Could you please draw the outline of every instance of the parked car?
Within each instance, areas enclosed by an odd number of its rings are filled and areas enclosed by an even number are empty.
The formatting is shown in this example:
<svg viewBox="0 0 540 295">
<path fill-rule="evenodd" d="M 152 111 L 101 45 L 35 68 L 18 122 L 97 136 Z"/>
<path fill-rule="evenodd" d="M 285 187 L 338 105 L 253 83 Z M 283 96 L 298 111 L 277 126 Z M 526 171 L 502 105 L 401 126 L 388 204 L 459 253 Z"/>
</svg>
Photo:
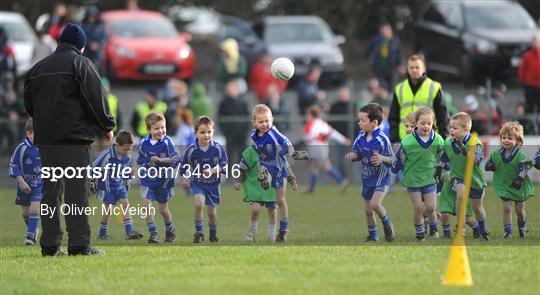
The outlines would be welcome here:
<svg viewBox="0 0 540 295">
<path fill-rule="evenodd" d="M 195 54 L 187 42 L 191 39 L 189 34 L 179 34 L 170 20 L 159 12 L 138 10 L 139 11 L 108 11 L 101 14 L 106 25 L 109 37 L 105 47 L 105 64 L 108 76 L 113 79 L 115 78 L 135 80 L 164 80 L 172 77 L 185 80 L 191 79 L 195 71 Z"/>
<path fill-rule="evenodd" d="M 416 36 L 416 49 L 425 55 L 428 69 L 434 70 L 461 76 L 466 82 L 486 77 L 503 78 L 514 75 L 519 64 L 521 55 L 528 47 L 536 28 L 535 22 L 532 18 L 517 1 L 481 1 L 459 0 L 457 1 L 433 1 L 427 4 L 420 12 L 415 26 Z"/>
<path fill-rule="evenodd" d="M 30 69 L 33 64 L 33 52 L 38 40 L 35 33 L 25 17 L 18 13 L 14 12 L 0 11 L 0 26 L 4 27 L 10 44 L 12 46 L 15 53 L 15 59 L 17 66 L 17 76 L 22 76 Z"/>
<path fill-rule="evenodd" d="M 217 48 L 222 41 L 228 38 L 234 38 L 238 43 L 240 52 L 246 59 L 250 68 L 257 61 L 260 56 L 266 49 L 266 47 L 262 39 L 253 31 L 251 23 L 239 18 L 231 16 L 222 15 L 220 18 L 220 24 L 217 36 L 216 44 Z"/>
<path fill-rule="evenodd" d="M 320 66 L 322 70 L 322 74 L 321 79 L 323 83 L 327 82 L 340 83 L 344 80 L 344 60 L 342 51 L 338 45 L 345 43 L 345 38 L 340 35 L 336 36 L 325 21 L 317 16 L 270 16 L 264 18 L 262 21 L 254 25 L 254 30 L 262 39 L 266 45 L 270 54 L 275 57 L 286 57 L 292 60 L 295 65 L 295 77 L 302 76 L 306 73 L 309 66 L 313 64 Z"/>
</svg>

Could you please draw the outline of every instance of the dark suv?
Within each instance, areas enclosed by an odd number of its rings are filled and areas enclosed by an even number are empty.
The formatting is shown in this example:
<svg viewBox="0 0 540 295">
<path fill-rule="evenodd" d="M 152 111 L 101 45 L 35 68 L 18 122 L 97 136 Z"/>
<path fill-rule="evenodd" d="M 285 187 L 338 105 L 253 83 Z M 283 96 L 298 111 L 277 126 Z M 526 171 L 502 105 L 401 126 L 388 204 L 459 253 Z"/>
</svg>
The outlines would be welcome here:
<svg viewBox="0 0 540 295">
<path fill-rule="evenodd" d="M 459 0 L 457 1 L 432 1 L 421 10 L 415 25 L 417 51 L 424 54 L 429 69 L 461 76 L 464 81 L 478 81 L 486 77 L 504 79 L 511 75 L 515 75 L 522 54 L 529 46 L 537 26 L 532 18 L 519 3 L 512 1 L 475 1 Z"/>
</svg>

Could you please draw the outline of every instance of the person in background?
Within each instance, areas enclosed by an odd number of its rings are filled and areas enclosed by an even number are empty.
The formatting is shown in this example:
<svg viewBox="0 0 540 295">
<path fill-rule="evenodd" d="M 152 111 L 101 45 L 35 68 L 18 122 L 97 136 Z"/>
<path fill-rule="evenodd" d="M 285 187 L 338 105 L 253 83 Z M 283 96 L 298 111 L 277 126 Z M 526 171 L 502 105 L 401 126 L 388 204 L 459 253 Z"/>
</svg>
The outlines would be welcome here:
<svg viewBox="0 0 540 295">
<path fill-rule="evenodd" d="M 395 87 L 394 95 L 390 109 L 389 119 L 390 127 L 390 139 L 393 144 L 404 138 L 406 134 L 405 129 L 404 120 L 410 112 L 414 112 L 423 106 L 427 106 L 432 109 L 435 115 L 436 119 L 434 126 L 438 127 L 438 132 L 444 139 L 448 133 L 448 121 L 449 119 L 446 105 L 442 95 L 443 92 L 441 84 L 427 77 L 425 63 L 423 57 L 414 53 L 409 58 L 407 64 L 407 79 L 404 80 Z"/>
<path fill-rule="evenodd" d="M 17 72 L 17 66 L 15 58 L 15 51 L 9 43 L 8 36 L 3 26 L 0 23 L 0 74 L 7 72 L 11 72 L 15 77 Z"/>
<path fill-rule="evenodd" d="M 9 155 L 9 151 L 15 147 L 16 142 L 20 140 L 22 132 L 21 128 L 20 119 L 25 116 L 23 102 L 18 98 L 17 93 L 14 88 L 15 86 L 15 77 L 13 73 L 9 71 L 7 71 L 2 74 L 0 82 L 0 140 L 0 151 L 2 155 Z"/>
<path fill-rule="evenodd" d="M 537 132 L 535 124 L 533 120 L 526 112 L 526 110 L 525 103 L 522 102 L 517 104 L 515 114 L 516 114 L 516 118 L 515 119 L 523 126 L 524 134 L 525 135 L 537 135 Z"/>
<path fill-rule="evenodd" d="M 301 80 L 298 86 L 298 106 L 300 114 L 304 115 L 309 107 L 313 105 L 318 104 L 324 111 L 324 101 L 326 97 L 326 93 L 319 89 L 318 83 L 320 79 L 321 73 L 321 69 L 316 66 L 310 66 L 307 72 L 305 77 Z"/>
<path fill-rule="evenodd" d="M 271 110 L 274 115 L 278 117 L 278 119 L 283 123 L 275 124 L 278 128 L 284 131 L 288 131 L 289 125 L 287 119 L 290 112 L 289 107 L 286 100 L 282 96 L 278 85 L 274 84 L 269 84 L 266 93 L 266 97 L 264 100 L 264 104 L 268 106 Z"/>
<path fill-rule="evenodd" d="M 225 95 L 219 106 L 218 115 L 219 126 L 226 139 L 226 150 L 231 163 L 238 163 L 245 144 L 247 133 L 250 126 L 248 125 L 249 117 L 248 109 L 246 103 L 246 102 L 240 99 L 240 93 L 238 83 L 235 81 L 230 81 L 225 88 Z M 243 118 L 247 121 L 245 122 L 238 121 L 232 122 L 229 120 L 237 120 Z"/>
<path fill-rule="evenodd" d="M 404 75 L 406 70 L 403 64 L 403 57 L 399 40 L 394 34 L 391 25 L 387 23 L 384 23 L 379 26 L 379 32 L 372 40 L 369 45 L 365 55 L 367 58 L 373 72 L 382 86 L 388 89 L 392 89 L 397 77 L 397 72 L 400 75 Z"/>
<path fill-rule="evenodd" d="M 330 117 L 335 116 L 344 116 L 348 115 L 355 119 L 356 115 L 355 109 L 350 100 L 350 89 L 344 85 L 338 88 L 336 101 L 331 106 L 329 112 Z M 354 123 L 351 124 L 349 120 L 345 118 L 338 120 L 328 120 L 328 122 L 334 129 L 348 138 L 354 137 Z M 336 157 L 334 160 L 335 167 L 345 176 L 346 168 L 344 156 L 346 148 L 342 145 L 332 145 L 331 149 L 336 149 Z"/>
<path fill-rule="evenodd" d="M 192 110 L 194 118 L 198 118 L 202 116 L 212 116 L 212 103 L 210 98 L 206 94 L 206 90 L 204 84 L 200 83 L 195 83 L 192 88 L 192 97 L 187 107 Z"/>
<path fill-rule="evenodd" d="M 250 73 L 249 82 L 250 87 L 256 94 L 259 102 L 264 102 L 264 99 L 267 98 L 267 92 L 268 88 L 272 85 L 276 85 L 280 96 L 288 85 L 288 81 L 282 81 L 275 79 L 272 75 L 271 70 L 271 66 L 273 59 L 269 53 L 265 51 L 261 55 L 258 60 L 253 66 Z M 272 110 L 274 114 L 276 114 L 273 109 Z"/>
<path fill-rule="evenodd" d="M 247 72 L 247 62 L 244 56 L 240 54 L 238 43 L 235 39 L 229 38 L 223 41 L 220 46 L 221 52 L 217 67 L 217 84 L 218 90 L 223 91 L 226 86 L 229 82 L 234 80 L 237 81 L 240 94 L 246 93 L 247 89 L 247 84 L 245 80 Z"/>
<path fill-rule="evenodd" d="M 82 22 L 82 27 L 86 34 L 88 43 L 87 48 L 83 55 L 87 57 L 95 64 L 98 69 L 101 69 L 103 65 L 104 54 L 104 50 L 105 44 L 107 40 L 107 32 L 104 24 L 100 16 L 100 12 L 96 6 L 90 6 L 86 11 L 85 16 Z"/>
<path fill-rule="evenodd" d="M 53 53 L 57 46 L 56 41 L 48 34 L 42 29 L 36 32 L 38 40 L 34 48 L 33 55 L 32 59 L 34 64 Z"/>
<path fill-rule="evenodd" d="M 532 41 L 531 48 L 524 53 L 518 71 L 519 75 L 519 79 L 523 85 L 524 89 L 525 99 L 528 106 L 525 112 L 536 114 L 540 111 L 540 32 L 537 32 Z"/>
<path fill-rule="evenodd" d="M 175 118 L 177 112 L 187 107 L 189 102 L 189 90 L 188 85 L 183 80 L 172 79 L 167 82 L 167 88 L 165 92 L 164 98 L 164 102 L 167 103 L 167 111 L 166 115 L 167 123 L 167 128 L 171 134 L 175 134 L 177 126 Z"/>
<path fill-rule="evenodd" d="M 167 111 L 167 103 L 158 100 L 158 92 L 156 88 L 148 88 L 145 97 L 145 101 L 138 102 L 133 113 L 131 121 L 131 126 L 137 136 L 141 138 L 147 134 L 147 129 L 145 121 L 145 117 L 152 112 L 159 112 L 165 114 Z"/>
<path fill-rule="evenodd" d="M 106 91 L 107 97 L 108 102 L 111 113 L 115 120 L 115 128 L 114 126 L 113 131 L 116 135 L 116 132 L 122 128 L 122 114 L 120 108 L 119 102 L 117 96 L 116 96 L 111 92 L 110 87 L 110 83 L 108 79 L 104 78 L 102 78 L 102 85 Z"/>
</svg>

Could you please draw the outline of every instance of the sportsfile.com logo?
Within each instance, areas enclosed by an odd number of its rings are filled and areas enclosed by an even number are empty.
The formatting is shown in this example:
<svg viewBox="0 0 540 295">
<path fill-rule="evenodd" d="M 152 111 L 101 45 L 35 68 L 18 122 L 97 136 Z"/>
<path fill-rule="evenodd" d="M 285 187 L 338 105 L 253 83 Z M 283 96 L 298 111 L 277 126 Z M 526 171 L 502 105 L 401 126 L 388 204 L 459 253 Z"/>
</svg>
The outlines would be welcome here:
<svg viewBox="0 0 540 295">
<path fill-rule="evenodd" d="M 138 178 L 149 178 L 153 179 L 168 178 L 176 178 L 180 175 L 185 178 L 191 178 L 208 179 L 213 178 L 217 179 L 224 178 L 226 179 L 230 177 L 237 178 L 240 176 L 240 164 L 233 164 L 229 170 L 229 165 L 211 167 L 209 164 L 199 165 L 193 165 L 186 164 L 175 167 L 139 167 L 136 172 Z M 85 178 L 98 179 L 104 181 L 111 178 L 122 179 L 128 179 L 134 176 L 132 167 L 120 166 L 109 163 L 103 167 L 93 167 L 89 166 L 83 167 L 43 167 L 41 170 L 41 179 L 49 179 L 52 183 L 64 178 L 73 179 L 80 179 Z"/>
</svg>

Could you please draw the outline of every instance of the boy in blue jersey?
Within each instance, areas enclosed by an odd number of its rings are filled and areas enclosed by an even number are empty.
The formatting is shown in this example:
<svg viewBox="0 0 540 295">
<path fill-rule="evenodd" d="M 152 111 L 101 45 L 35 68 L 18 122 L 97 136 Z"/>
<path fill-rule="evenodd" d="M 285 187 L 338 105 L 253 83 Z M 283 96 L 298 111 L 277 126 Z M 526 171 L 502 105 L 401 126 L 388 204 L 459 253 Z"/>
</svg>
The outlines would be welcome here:
<svg viewBox="0 0 540 295">
<path fill-rule="evenodd" d="M 160 239 L 154 218 L 152 204 L 153 201 L 157 201 L 159 205 L 159 209 L 164 220 L 166 231 L 165 243 L 172 243 L 176 237 L 174 221 L 168 206 L 169 199 L 174 196 L 174 173 L 166 169 L 171 167 L 171 159 L 177 155 L 174 145 L 170 137 L 166 135 L 166 121 L 164 115 L 158 112 L 152 112 L 146 116 L 145 121 L 149 134 L 141 140 L 139 148 L 139 155 L 137 163 L 144 171 L 137 173 L 141 176 L 140 183 L 141 185 L 140 190 L 143 201 L 143 205 L 148 208 L 148 214 L 146 218 L 147 225 L 150 235 L 148 243 L 158 243 Z"/>
<path fill-rule="evenodd" d="M 128 210 L 129 206 L 128 191 L 130 178 L 126 178 L 118 177 L 119 174 L 107 171 L 107 167 L 112 167 L 117 171 L 121 171 L 126 167 L 131 167 L 131 159 L 130 155 L 133 147 L 133 136 L 130 131 L 122 130 L 116 135 L 116 143 L 100 153 L 92 165 L 94 167 L 101 167 L 102 173 L 108 173 L 103 178 L 95 179 L 91 182 L 91 190 L 97 191 L 97 198 L 104 203 L 105 210 L 102 210 L 98 240 L 107 240 L 112 238 L 107 233 L 108 220 L 113 207 L 119 202 L 122 208 L 123 218 L 123 222 L 126 234 L 125 238 L 129 240 L 143 238 L 141 233 L 133 229 L 132 220 Z"/>
<path fill-rule="evenodd" d="M 221 183 L 226 177 L 228 162 L 226 151 L 221 144 L 213 139 L 214 127 L 214 123 L 212 119 L 206 116 L 201 116 L 196 121 L 194 127 L 196 138 L 195 143 L 189 146 L 181 159 L 178 156 L 173 159 L 173 166 L 180 165 L 180 170 L 185 177 L 190 179 L 190 184 L 186 181 L 182 182 L 182 187 L 185 188 L 191 187 L 194 197 L 194 204 L 195 210 L 194 215 L 195 231 L 193 243 L 202 243 L 204 240 L 204 233 L 203 206 L 207 205 L 207 212 L 209 220 L 209 241 L 214 243 L 218 241 L 217 230 L 217 207 L 220 203 Z"/>
<path fill-rule="evenodd" d="M 21 206 L 23 218 L 27 226 L 27 230 L 24 242 L 25 245 L 35 245 L 40 215 L 39 216 L 40 204 L 42 197 L 42 190 L 43 182 L 41 178 L 41 160 L 38 149 L 33 143 L 34 139 L 33 124 L 31 117 L 26 123 L 25 127 L 26 137 L 22 143 L 17 147 L 10 159 L 9 168 L 9 176 L 16 178 L 18 184 L 17 193 L 15 204 Z"/>
<path fill-rule="evenodd" d="M 294 148 L 288 138 L 280 132 L 273 124 L 274 119 L 271 111 L 269 107 L 263 104 L 259 104 L 254 107 L 253 112 L 252 123 L 255 128 L 250 136 L 254 142 L 253 146 L 259 156 L 259 177 L 261 185 L 264 189 L 268 189 L 270 186 L 275 189 L 276 198 L 279 208 L 280 220 L 279 232 L 275 242 L 285 242 L 288 229 L 288 209 L 285 197 L 285 178 L 289 181 L 288 174 L 288 163 L 285 155 L 291 155 L 294 159 L 301 160 L 309 160 L 309 156 L 307 152 L 303 151 L 294 151 Z"/>
<path fill-rule="evenodd" d="M 370 103 L 361 108 L 359 112 L 359 126 L 361 131 L 354 143 L 351 152 L 344 156 L 347 161 L 362 161 L 362 196 L 364 200 L 365 213 L 368 227 L 368 235 L 365 241 L 370 242 L 378 241 L 378 235 L 374 211 L 382 221 L 385 235 L 385 240 L 391 243 L 394 239 L 394 234 L 393 225 L 386 210 L 381 204 L 388 190 L 391 183 L 391 163 L 393 155 L 391 143 L 388 138 L 379 127 L 383 119 L 383 110 L 381 106 L 374 103 Z"/>
</svg>

